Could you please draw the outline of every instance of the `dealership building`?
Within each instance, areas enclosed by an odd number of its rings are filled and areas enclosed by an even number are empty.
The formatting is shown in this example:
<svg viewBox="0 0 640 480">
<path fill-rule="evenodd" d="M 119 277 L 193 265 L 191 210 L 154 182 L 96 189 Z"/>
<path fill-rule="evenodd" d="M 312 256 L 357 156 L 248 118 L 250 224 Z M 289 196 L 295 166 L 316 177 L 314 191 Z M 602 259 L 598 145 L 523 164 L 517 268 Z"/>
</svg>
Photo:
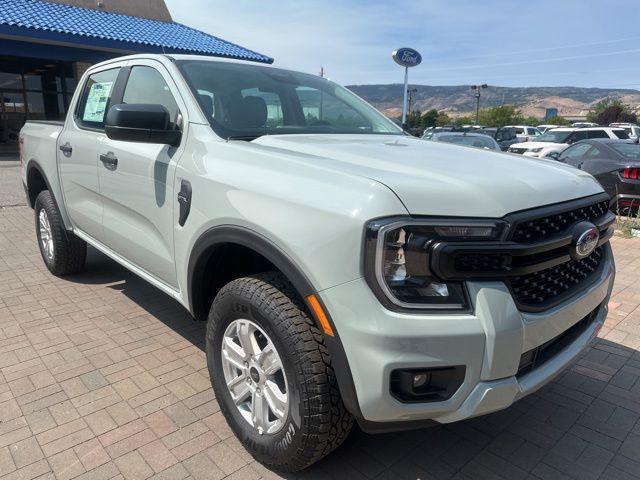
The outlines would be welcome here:
<svg viewBox="0 0 640 480">
<path fill-rule="evenodd" d="M 271 63 L 272 59 L 266 56 L 173 21 L 164 0 L 0 0 L 0 154 L 15 152 L 17 133 L 27 119 L 56 120 L 64 118 L 76 85 L 82 74 L 90 65 L 113 57 L 138 53 L 183 53 L 209 55 Z"/>
</svg>

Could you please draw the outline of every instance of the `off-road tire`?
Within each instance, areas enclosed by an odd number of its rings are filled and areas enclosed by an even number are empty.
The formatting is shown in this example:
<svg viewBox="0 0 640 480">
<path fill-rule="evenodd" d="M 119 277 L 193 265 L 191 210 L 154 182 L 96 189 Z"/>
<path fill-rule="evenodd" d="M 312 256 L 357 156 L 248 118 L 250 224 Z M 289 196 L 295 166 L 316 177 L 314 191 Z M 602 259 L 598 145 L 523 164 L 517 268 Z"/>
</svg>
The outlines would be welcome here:
<svg viewBox="0 0 640 480">
<path fill-rule="evenodd" d="M 277 271 L 236 279 L 223 287 L 214 300 L 209 313 L 206 338 L 207 362 L 214 390 L 222 412 L 233 431 L 244 446 L 258 461 L 279 470 L 292 472 L 303 469 L 327 455 L 340 445 L 348 435 L 353 424 L 353 418 L 345 408 L 340 395 L 331 360 L 323 335 L 307 312 L 303 303 L 288 280 Z M 222 338 L 228 325 L 238 318 L 248 319 L 258 324 L 272 340 L 281 358 L 286 373 L 289 398 L 289 409 L 286 422 L 279 432 L 260 435 L 241 415 L 232 400 L 223 375 L 221 353 Z"/>
<path fill-rule="evenodd" d="M 64 226 L 63 220 L 50 192 L 48 190 L 44 190 L 37 196 L 34 207 L 36 234 L 39 248 L 44 262 L 50 272 L 57 276 L 61 276 L 76 273 L 83 269 L 86 261 L 87 246 L 85 242 L 77 237 L 71 232 L 67 231 Z M 40 224 L 40 211 L 44 209 L 50 225 L 51 234 L 53 241 L 53 257 L 49 258 L 45 252 L 41 241 Z"/>
</svg>

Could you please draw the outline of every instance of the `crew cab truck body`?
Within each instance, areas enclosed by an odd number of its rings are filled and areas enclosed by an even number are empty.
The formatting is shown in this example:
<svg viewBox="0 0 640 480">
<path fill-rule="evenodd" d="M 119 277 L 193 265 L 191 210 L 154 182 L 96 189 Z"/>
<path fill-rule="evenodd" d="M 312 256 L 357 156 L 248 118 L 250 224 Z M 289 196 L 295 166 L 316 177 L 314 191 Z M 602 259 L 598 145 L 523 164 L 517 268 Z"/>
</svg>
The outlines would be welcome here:
<svg viewBox="0 0 640 480">
<path fill-rule="evenodd" d="M 605 319 L 615 271 L 609 242 L 613 219 L 606 194 L 591 176 L 555 161 L 513 157 L 411 138 L 355 95 L 323 78 L 255 64 L 202 57 L 138 55 L 109 61 L 88 69 L 79 85 L 64 125 L 27 122 L 20 135 L 23 181 L 36 218 L 36 232 L 44 261 L 55 275 L 74 273 L 83 267 L 87 244 L 103 252 L 180 302 L 196 319 L 208 319 L 206 342 L 208 364 L 220 408 L 239 439 L 260 461 L 287 471 L 306 467 L 339 446 L 355 419 L 367 432 L 406 428 L 429 422 L 452 422 L 502 409 L 547 383 L 573 360 L 595 335 Z"/>
</svg>

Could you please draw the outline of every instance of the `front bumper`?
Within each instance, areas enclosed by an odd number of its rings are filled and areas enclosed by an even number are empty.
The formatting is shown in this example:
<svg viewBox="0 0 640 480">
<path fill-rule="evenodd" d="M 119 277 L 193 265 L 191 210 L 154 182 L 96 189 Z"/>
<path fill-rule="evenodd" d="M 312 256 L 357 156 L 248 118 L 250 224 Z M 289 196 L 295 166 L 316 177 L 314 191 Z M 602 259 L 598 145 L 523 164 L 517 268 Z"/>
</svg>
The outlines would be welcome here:
<svg viewBox="0 0 640 480">
<path fill-rule="evenodd" d="M 607 314 L 606 304 L 612 289 L 615 269 L 610 248 L 607 244 L 607 258 L 594 283 L 580 293 L 556 307 L 541 313 L 524 313 L 518 310 L 505 284 L 498 281 L 467 283 L 474 310 L 474 315 L 435 314 L 431 315 L 398 313 L 385 309 L 376 298 L 363 278 L 322 291 L 321 296 L 333 319 L 346 355 L 353 380 L 362 419 L 368 422 L 409 422 L 430 419 L 443 423 L 453 422 L 505 408 L 520 398 L 535 391 L 549 381 L 575 359 L 596 334 Z M 467 368 L 463 383 L 453 396 L 445 401 L 424 403 L 403 403 L 391 395 L 389 382 L 391 371 L 400 368 L 428 368 L 463 365 Z M 551 359 L 529 373 L 516 377 L 522 354 L 555 338 L 595 310 L 595 319 L 584 332 Z"/>
</svg>

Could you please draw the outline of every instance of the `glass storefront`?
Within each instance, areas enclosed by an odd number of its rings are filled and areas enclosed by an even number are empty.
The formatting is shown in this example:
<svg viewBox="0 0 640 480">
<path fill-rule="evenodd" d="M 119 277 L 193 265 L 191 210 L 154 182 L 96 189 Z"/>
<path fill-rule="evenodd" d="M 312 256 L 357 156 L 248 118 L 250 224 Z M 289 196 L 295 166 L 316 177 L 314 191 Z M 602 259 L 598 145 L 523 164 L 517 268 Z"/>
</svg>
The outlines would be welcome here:
<svg viewBox="0 0 640 480">
<path fill-rule="evenodd" d="M 16 152 L 17 136 L 26 119 L 45 120 L 63 120 L 75 88 L 75 81 L 71 62 L 20 58 L 16 57 L 0 56 L 0 154 Z"/>
</svg>

